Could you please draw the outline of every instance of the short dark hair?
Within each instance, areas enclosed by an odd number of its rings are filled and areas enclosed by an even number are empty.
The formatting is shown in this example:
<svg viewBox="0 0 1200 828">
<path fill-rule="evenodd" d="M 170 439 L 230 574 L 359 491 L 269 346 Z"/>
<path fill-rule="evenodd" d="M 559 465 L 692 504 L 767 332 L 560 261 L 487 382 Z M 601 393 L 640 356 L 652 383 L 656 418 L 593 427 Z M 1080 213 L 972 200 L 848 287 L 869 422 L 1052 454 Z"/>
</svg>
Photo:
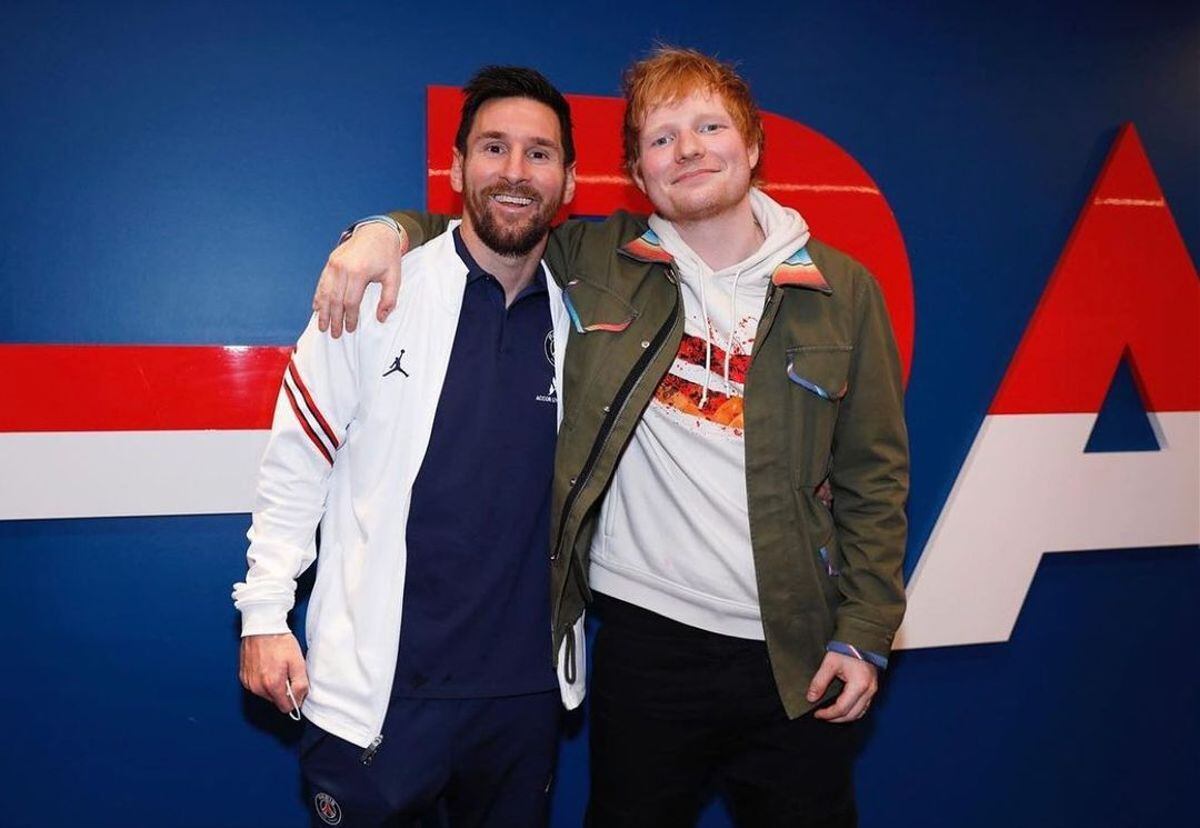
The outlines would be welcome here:
<svg viewBox="0 0 1200 828">
<path fill-rule="evenodd" d="M 503 98 L 527 98 L 548 106 L 556 115 L 559 121 L 565 161 L 563 166 L 568 166 L 575 162 L 575 151 L 569 104 L 561 93 L 539 72 L 531 68 L 512 66 L 485 66 L 472 77 L 464 88 L 464 99 L 455 144 L 458 150 L 465 155 L 467 151 L 467 139 L 475 117 L 480 107 L 489 100 Z"/>
</svg>

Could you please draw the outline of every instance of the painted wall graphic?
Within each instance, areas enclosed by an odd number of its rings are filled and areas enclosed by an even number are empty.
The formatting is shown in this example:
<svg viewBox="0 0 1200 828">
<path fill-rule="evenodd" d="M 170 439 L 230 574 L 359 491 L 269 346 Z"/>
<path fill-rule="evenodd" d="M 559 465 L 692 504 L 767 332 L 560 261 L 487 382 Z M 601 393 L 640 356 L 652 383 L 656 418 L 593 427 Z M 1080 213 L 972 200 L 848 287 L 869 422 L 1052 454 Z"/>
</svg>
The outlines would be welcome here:
<svg viewBox="0 0 1200 828">
<path fill-rule="evenodd" d="M 1121 131 L 910 581 L 908 608 L 898 649 L 1007 641 L 1043 553 L 1200 544 L 1200 281 L 1132 124 Z M 251 508 L 254 481 L 287 352 L 286 348 L 0 346 L 0 371 L 30 392 L 34 404 L 0 412 L 0 463 L 24 482 L 0 499 L 0 519 L 246 512 Z M 819 225 L 827 238 L 864 262 L 875 262 L 904 357 L 911 358 L 914 327 L 908 264 L 899 230 L 882 193 L 852 159 L 824 136 L 775 115 L 768 120 L 767 141 L 799 146 L 806 169 L 768 169 L 763 187 Z M 619 150 L 609 138 L 619 135 L 620 99 L 571 96 L 575 118 L 596 128 L 581 131 L 579 188 L 574 209 L 600 216 L 619 209 L 646 210 L 646 202 L 620 171 Z M 1154 451 L 1089 452 L 1085 450 L 1119 367 L 1129 365 L 1157 442 Z M 449 155 L 461 96 L 455 87 L 429 88 L 429 209 L 456 214 L 462 206 L 448 186 Z M 128 486 L 108 486 L 109 471 L 117 462 L 125 469 Z"/>
<path fill-rule="evenodd" d="M 7 471 L 0 496 L 0 520 L 160 515 L 243 513 L 252 508 L 258 461 L 264 450 L 282 374 L 291 349 L 283 347 L 0 345 L 0 374 L 21 390 L 22 404 L 0 410 L 0 466 Z"/>
<path fill-rule="evenodd" d="M 657 38 L 736 60 L 766 115 L 765 189 L 804 214 L 815 235 L 858 256 L 881 280 L 904 358 L 912 456 L 907 621 L 863 733 L 857 780 L 862 828 L 1117 828 L 1188 824 L 1200 767 L 1200 662 L 1189 657 L 1200 622 L 1200 312 L 1196 264 L 1200 243 L 1200 5 L 1174 2 L 740 4 L 736 12 L 673 0 L 625 12 L 569 0 L 552 6 L 287 3 L 8 2 L 0 4 L 0 297 L 0 710 L 6 711 L 0 753 L 0 827 L 144 825 L 165 828 L 280 828 L 307 824 L 313 811 L 296 769 L 300 726 L 242 690 L 236 676 L 239 624 L 229 590 L 243 575 L 253 480 L 287 355 L 308 318 L 312 287 L 337 235 L 355 217 L 400 207 L 455 208 L 445 173 L 460 86 L 482 63 L 533 64 L 572 96 L 582 185 L 572 210 L 585 218 L 647 204 L 620 172 L 619 74 Z M 553 828 L 579 826 L 588 795 L 587 712 L 568 717 L 551 802 Z M 697 828 L 729 828 L 730 815 L 715 801 Z M 293 625 L 302 636 L 307 585 L 302 579 Z"/>
<path fill-rule="evenodd" d="M 1007 641 L 1043 553 L 1200 544 L 1200 281 L 1133 125 L 1124 126 L 1087 202 L 909 582 L 909 605 L 898 641 L 906 648 Z M 1153 434 L 1153 445 L 1141 451 L 1087 451 L 1104 404 L 1123 369 L 1131 372 L 1136 393 Z"/>
<path fill-rule="evenodd" d="M 284 363 L 283 349 L 236 346 L 187 348 L 0 345 L 0 370 L 27 391 L 31 404 L 0 412 L 0 460 L 22 484 L 0 500 L 0 520 L 131 515 L 205 514 L 249 511 L 253 501 L 253 485 Z M 914 327 L 911 274 L 901 233 L 885 198 L 863 168 L 828 138 L 790 119 L 766 113 L 767 141 L 796 150 L 764 165 L 765 189 L 781 202 L 799 208 L 809 221 L 825 228 L 822 238 L 854 254 L 878 275 L 892 318 L 906 376 L 911 361 Z M 569 95 L 578 134 L 578 191 L 571 208 L 575 215 L 602 216 L 619 209 L 649 211 L 649 204 L 621 170 L 619 138 L 623 104 L 620 98 Z M 457 214 L 462 206 L 449 186 L 448 173 L 462 95 L 456 87 L 433 86 L 428 88 L 427 143 L 429 150 L 427 202 L 429 210 Z M 124 467 L 129 485 L 111 487 L 108 475 L 116 460 Z M 192 471 L 185 479 L 178 476 L 180 467 Z"/>
</svg>

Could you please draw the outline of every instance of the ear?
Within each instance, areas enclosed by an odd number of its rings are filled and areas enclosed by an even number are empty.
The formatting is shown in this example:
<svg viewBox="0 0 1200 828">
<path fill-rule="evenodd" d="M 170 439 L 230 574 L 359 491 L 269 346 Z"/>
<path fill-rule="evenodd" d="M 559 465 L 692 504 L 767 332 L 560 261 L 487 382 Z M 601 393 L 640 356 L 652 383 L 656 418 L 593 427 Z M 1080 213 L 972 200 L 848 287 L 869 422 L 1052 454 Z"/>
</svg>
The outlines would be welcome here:
<svg viewBox="0 0 1200 828">
<path fill-rule="evenodd" d="M 463 166 L 464 162 L 462 154 L 458 148 L 454 147 L 452 151 L 453 155 L 450 171 L 450 183 L 454 192 L 461 194 L 463 191 L 464 180 L 463 173 Z"/>
<path fill-rule="evenodd" d="M 576 164 L 574 163 L 566 167 L 562 203 L 569 204 L 573 199 L 575 193 L 576 183 Z"/>
<path fill-rule="evenodd" d="M 749 166 L 752 171 L 758 163 L 761 153 L 761 144 L 756 144 L 755 146 L 751 147 L 748 153 Z"/>
<path fill-rule="evenodd" d="M 642 193 L 646 195 L 646 188 L 643 177 L 640 172 L 640 159 L 634 162 L 629 172 L 632 179 L 635 184 Z"/>
</svg>

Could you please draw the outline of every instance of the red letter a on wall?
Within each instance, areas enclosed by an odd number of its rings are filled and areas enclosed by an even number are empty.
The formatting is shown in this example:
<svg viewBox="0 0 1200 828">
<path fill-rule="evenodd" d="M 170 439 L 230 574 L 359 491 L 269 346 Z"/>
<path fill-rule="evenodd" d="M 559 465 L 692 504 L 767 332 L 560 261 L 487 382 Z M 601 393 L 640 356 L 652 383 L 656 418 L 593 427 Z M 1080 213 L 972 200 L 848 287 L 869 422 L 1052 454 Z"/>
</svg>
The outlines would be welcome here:
<svg viewBox="0 0 1200 828">
<path fill-rule="evenodd" d="M 920 647 L 1008 640 L 1043 552 L 1186 545 L 1200 540 L 1200 282 L 1133 126 L 1124 126 L 1066 247 L 931 536 L 909 586 L 910 605 L 900 637 L 903 647 Z M 1127 352 L 1158 441 L 1159 451 L 1085 453 L 1084 449 L 1122 355 Z"/>
</svg>

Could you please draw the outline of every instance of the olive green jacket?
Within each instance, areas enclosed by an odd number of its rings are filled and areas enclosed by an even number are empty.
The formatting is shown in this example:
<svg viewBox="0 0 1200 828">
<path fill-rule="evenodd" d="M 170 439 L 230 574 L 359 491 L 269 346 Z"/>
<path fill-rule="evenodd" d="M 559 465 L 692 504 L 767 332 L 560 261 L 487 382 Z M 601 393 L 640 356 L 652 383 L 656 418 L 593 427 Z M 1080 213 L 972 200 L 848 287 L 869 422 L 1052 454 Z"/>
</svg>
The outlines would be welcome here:
<svg viewBox="0 0 1200 828">
<path fill-rule="evenodd" d="M 796 718 L 815 706 L 804 695 L 832 639 L 887 657 L 906 604 L 901 571 L 905 546 L 908 458 L 900 365 L 886 309 L 876 280 L 857 261 L 813 239 L 776 270 L 758 326 L 745 384 L 744 417 L 749 523 L 763 625 L 777 686 L 788 715 Z M 564 413 L 558 439 L 551 518 L 553 654 L 589 602 L 588 557 L 602 497 L 641 416 L 676 355 L 683 332 L 683 304 L 672 261 L 642 218 L 619 212 L 602 223 L 568 222 L 553 230 L 543 257 L 563 289 L 574 326 L 567 346 L 562 394 Z M 416 242 L 445 228 L 441 218 L 395 213 Z M 815 491 L 826 478 L 833 489 L 832 507 L 825 507 Z"/>
</svg>

